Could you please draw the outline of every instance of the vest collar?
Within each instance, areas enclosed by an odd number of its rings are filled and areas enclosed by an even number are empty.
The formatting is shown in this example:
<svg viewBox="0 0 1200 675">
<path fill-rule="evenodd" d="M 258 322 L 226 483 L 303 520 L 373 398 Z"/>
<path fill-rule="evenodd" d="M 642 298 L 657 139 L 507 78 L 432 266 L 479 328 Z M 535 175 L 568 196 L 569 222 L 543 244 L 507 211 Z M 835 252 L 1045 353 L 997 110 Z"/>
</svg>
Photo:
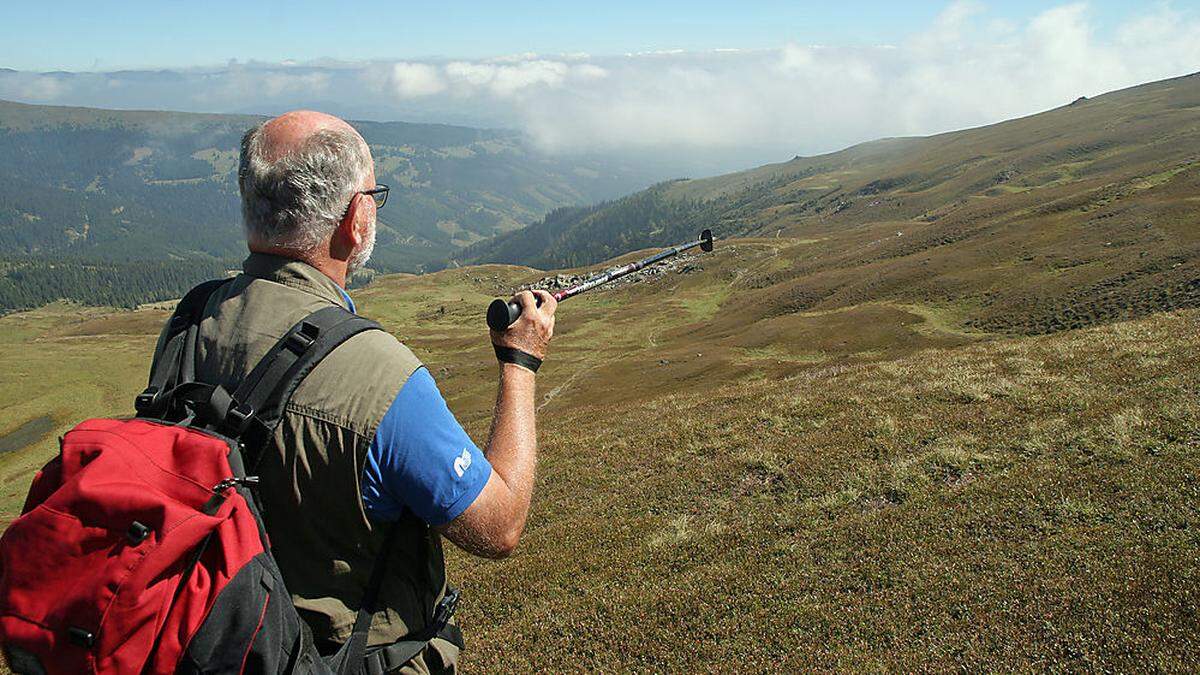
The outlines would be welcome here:
<svg viewBox="0 0 1200 675">
<path fill-rule="evenodd" d="M 304 291 L 355 312 L 353 303 L 343 289 L 321 271 L 301 261 L 281 256 L 252 252 L 243 263 L 243 271 L 248 276 L 274 282 Z"/>
</svg>

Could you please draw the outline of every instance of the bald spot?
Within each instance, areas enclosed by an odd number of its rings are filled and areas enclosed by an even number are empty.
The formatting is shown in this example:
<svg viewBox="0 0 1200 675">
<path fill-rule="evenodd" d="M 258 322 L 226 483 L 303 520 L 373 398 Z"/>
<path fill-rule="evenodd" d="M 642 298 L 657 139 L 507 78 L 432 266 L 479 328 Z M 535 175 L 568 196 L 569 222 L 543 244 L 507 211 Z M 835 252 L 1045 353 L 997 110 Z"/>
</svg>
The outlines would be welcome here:
<svg viewBox="0 0 1200 675">
<path fill-rule="evenodd" d="M 300 147 L 312 134 L 325 129 L 337 129 L 351 132 L 366 148 L 366 142 L 354 128 L 342 119 L 325 113 L 307 110 L 298 110 L 285 113 L 267 122 L 261 130 L 265 159 L 272 163 Z"/>
</svg>

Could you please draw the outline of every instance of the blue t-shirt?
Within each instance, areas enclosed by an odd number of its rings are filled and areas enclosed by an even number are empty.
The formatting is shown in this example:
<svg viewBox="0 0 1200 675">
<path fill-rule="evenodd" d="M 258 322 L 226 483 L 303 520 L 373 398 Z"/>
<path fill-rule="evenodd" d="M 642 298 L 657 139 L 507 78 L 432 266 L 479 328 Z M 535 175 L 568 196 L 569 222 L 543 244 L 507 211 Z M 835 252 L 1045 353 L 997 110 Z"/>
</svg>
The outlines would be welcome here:
<svg viewBox="0 0 1200 675">
<path fill-rule="evenodd" d="M 381 421 L 367 454 L 363 475 L 361 494 L 364 506 L 372 518 L 384 521 L 396 520 L 407 509 L 430 525 L 441 525 L 458 517 L 480 494 L 492 473 L 490 463 L 467 435 L 448 408 L 428 370 L 423 367 L 415 371 L 403 386 Z"/>
<path fill-rule="evenodd" d="M 401 389 L 381 421 L 368 451 L 362 477 L 361 496 L 365 509 L 372 518 L 384 521 L 397 520 L 407 509 L 430 525 L 439 525 L 452 521 L 470 506 L 482 491 L 491 474 L 491 464 L 464 431 L 449 409 L 429 372 L 423 367 L 415 371 Z M 351 311 L 356 311 L 353 301 L 345 291 L 339 288 Z"/>
</svg>

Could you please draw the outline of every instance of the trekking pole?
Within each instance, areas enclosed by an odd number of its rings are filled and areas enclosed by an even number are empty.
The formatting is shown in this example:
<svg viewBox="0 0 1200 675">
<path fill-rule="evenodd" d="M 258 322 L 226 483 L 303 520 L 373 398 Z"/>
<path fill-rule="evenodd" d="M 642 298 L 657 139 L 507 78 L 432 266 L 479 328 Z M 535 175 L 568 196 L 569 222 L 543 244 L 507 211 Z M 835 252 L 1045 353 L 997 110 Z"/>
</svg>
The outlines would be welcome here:
<svg viewBox="0 0 1200 675">
<path fill-rule="evenodd" d="M 645 259 L 608 270 L 575 286 L 552 293 L 555 300 L 561 301 L 597 287 L 698 246 L 705 252 L 713 251 L 713 239 L 710 229 L 704 229 L 697 240 L 669 248 Z M 520 317 L 521 309 L 517 303 L 496 299 L 489 306 L 487 312 L 487 322 L 490 328 L 499 331 L 504 331 Z"/>
</svg>

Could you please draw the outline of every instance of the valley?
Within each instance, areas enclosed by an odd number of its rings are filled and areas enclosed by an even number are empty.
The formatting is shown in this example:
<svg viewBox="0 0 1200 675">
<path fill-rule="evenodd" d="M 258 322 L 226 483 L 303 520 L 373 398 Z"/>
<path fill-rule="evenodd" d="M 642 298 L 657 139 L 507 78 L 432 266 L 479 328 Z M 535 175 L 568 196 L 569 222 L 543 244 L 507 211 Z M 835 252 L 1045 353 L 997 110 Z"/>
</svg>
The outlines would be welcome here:
<svg viewBox="0 0 1200 675">
<path fill-rule="evenodd" d="M 0 100 L 0 308 L 0 312 L 36 307 L 56 299 L 125 307 L 178 296 L 195 283 L 236 267 L 243 249 L 236 175 L 240 135 L 265 117 L 150 111 L 126 111 L 27 105 Z M 366 281 L 372 272 L 412 272 L 440 268 L 453 251 L 496 234 L 518 229 L 557 207 L 586 204 L 628 193 L 663 178 L 663 166 L 647 167 L 605 156 L 552 156 L 540 151 L 518 132 L 434 124 L 359 121 L 354 123 L 372 148 L 378 181 L 390 186 L 394 206 L 379 213 L 378 243 Z"/>
</svg>

